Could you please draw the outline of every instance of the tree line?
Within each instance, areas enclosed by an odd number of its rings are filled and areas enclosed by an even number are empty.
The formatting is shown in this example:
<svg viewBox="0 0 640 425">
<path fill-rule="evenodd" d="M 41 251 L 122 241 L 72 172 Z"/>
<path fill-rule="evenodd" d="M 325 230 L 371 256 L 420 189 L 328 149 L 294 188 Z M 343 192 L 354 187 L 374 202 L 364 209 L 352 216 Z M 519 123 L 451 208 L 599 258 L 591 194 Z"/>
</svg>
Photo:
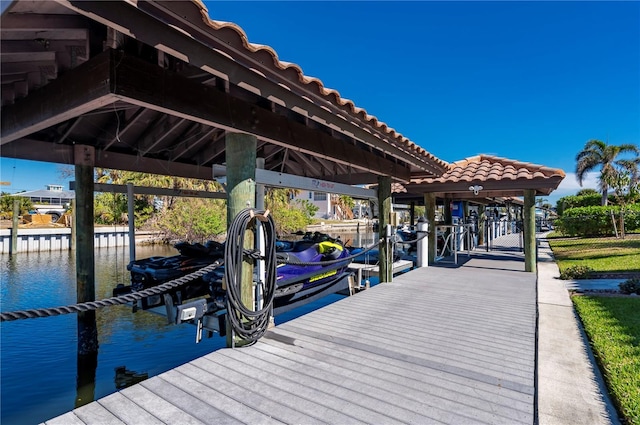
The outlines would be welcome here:
<svg viewBox="0 0 640 425">
<path fill-rule="evenodd" d="M 226 201 L 219 199 L 206 199 L 186 197 L 134 194 L 134 221 L 136 229 L 161 231 L 167 241 L 205 242 L 213 239 L 223 240 L 226 232 Z M 291 189 L 265 188 L 265 207 L 272 213 L 278 234 L 290 233 L 300 230 L 313 223 L 318 207 L 306 200 L 294 199 L 299 191 Z M 194 179 L 102 168 L 95 168 L 95 179 L 97 183 L 125 185 L 129 183 L 139 186 L 201 191 L 220 192 L 224 190 L 221 184 L 215 181 Z M 94 196 L 94 220 L 97 225 L 125 225 L 129 222 L 127 194 L 103 192 Z M 27 214 L 32 208 L 32 202 L 24 196 L 3 194 L 0 198 L 0 214 L 6 219 L 11 218 L 14 198 L 20 200 L 20 214 Z M 340 202 L 348 206 L 349 200 L 342 197 Z"/>
<path fill-rule="evenodd" d="M 599 171 L 598 180 L 599 191 L 588 189 L 581 190 L 576 195 L 563 197 L 557 201 L 556 211 L 560 218 L 556 222 L 557 227 L 562 233 L 572 236 L 593 236 L 612 235 L 624 237 L 626 231 L 640 231 L 640 150 L 637 145 L 631 144 L 611 145 L 602 141 L 593 139 L 588 141 L 576 157 L 576 177 L 581 186 L 588 172 Z"/>
</svg>

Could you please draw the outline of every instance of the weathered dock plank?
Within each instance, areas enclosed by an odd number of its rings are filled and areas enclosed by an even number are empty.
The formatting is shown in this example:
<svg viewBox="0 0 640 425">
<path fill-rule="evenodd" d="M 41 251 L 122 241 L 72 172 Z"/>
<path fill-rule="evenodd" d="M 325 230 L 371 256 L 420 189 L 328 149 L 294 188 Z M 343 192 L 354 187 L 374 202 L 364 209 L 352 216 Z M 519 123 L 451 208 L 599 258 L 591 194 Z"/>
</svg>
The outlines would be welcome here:
<svg viewBox="0 0 640 425">
<path fill-rule="evenodd" d="M 278 326 L 252 347 L 219 350 L 110 396 L 47 423 L 60 424 L 63 417 L 89 424 L 112 420 L 130 423 L 138 411 L 143 419 L 138 423 L 155 423 L 156 419 L 165 423 L 268 424 L 338 424 L 382 423 L 387 424 L 534 424 L 536 325 L 536 274 L 525 273 L 522 257 L 510 255 L 473 256 L 460 268 L 433 267 L 415 270 L 397 277 L 393 283 L 382 284 Z"/>
<path fill-rule="evenodd" d="M 120 391 L 100 399 L 99 404 L 111 412 L 117 412 L 116 416 L 124 423 L 130 424 L 137 423 L 142 423 L 150 425 L 156 424 L 160 425 L 164 424 L 161 420 L 152 415 L 140 406 L 125 396 Z"/>
<path fill-rule="evenodd" d="M 377 376 L 387 381 L 398 382 L 426 393 L 431 396 L 458 403 L 466 404 L 483 409 L 490 405 L 491 400 L 493 411 L 499 414 L 502 407 L 507 412 L 505 416 L 509 417 L 509 412 L 515 409 L 515 416 L 520 417 L 522 412 L 526 412 L 530 409 L 531 397 L 517 392 L 509 392 L 502 388 L 478 382 L 470 386 L 468 380 L 454 375 L 447 374 L 441 371 L 423 367 L 387 357 L 366 352 L 329 342 L 320 342 L 311 337 L 307 337 L 302 334 L 294 334 L 280 329 L 277 334 L 288 336 L 295 335 L 298 342 L 294 347 L 289 343 L 288 349 L 302 354 L 311 359 L 321 360 L 325 363 L 327 368 L 342 368 L 357 370 L 364 374 L 371 376 Z M 274 345 L 281 350 L 279 341 L 270 335 L 263 340 L 267 345 Z M 269 347 L 264 350 L 269 351 Z"/>
<path fill-rule="evenodd" d="M 179 407 L 180 400 L 184 398 L 184 393 L 181 393 L 176 387 L 157 377 L 144 382 L 144 385 L 135 385 L 121 391 L 122 394 L 137 404 L 143 409 L 164 423 L 171 424 L 190 424 L 197 425 L 209 423 L 206 421 L 201 421 L 190 414 L 190 410 L 184 410 Z M 126 416 L 127 405 L 115 405 L 111 411 L 118 416 Z M 135 420 L 132 424 L 138 423 Z"/>
<path fill-rule="evenodd" d="M 126 424 L 115 415 L 98 402 L 94 402 L 78 408 L 73 411 L 84 423 L 91 424 L 102 424 L 115 425 Z"/>
<path fill-rule="evenodd" d="M 49 420 L 45 423 L 48 425 L 85 425 L 85 422 L 78 417 L 74 412 L 69 412 L 62 415 Z"/>
</svg>

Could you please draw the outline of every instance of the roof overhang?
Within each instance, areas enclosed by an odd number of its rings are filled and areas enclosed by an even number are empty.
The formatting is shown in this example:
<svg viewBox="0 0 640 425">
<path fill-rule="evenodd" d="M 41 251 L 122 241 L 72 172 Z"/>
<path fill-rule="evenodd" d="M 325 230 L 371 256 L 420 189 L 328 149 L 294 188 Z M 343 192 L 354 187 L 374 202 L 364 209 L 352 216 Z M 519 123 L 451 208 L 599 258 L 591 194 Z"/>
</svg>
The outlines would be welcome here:
<svg viewBox="0 0 640 425">
<path fill-rule="evenodd" d="M 456 199 L 483 202 L 487 199 L 493 199 L 501 197 L 516 197 L 523 196 L 526 190 L 534 190 L 537 195 L 547 195 L 556 189 L 565 176 L 564 171 L 539 165 L 486 155 L 481 155 L 451 163 L 447 172 L 436 178 L 414 179 L 408 184 L 394 184 L 393 188 L 394 198 L 398 200 L 421 199 L 424 193 L 435 194 L 438 198 Z"/>
<path fill-rule="evenodd" d="M 326 87 L 319 80 L 305 76 L 297 66 L 279 61 L 273 49 L 248 43 L 246 36 L 236 25 L 211 21 L 204 6 L 199 1 L 64 1 L 39 2 L 16 0 L 2 13 L 2 63 L 3 101 L 1 131 L 2 156 L 73 164 L 73 144 L 86 144 L 96 147 L 96 166 L 210 179 L 212 165 L 225 163 L 225 134 L 231 131 L 252 134 L 258 138 L 258 156 L 265 158 L 265 169 L 350 184 L 374 183 L 381 174 L 403 183 L 418 175 L 437 176 L 446 170 L 446 164 Z"/>
</svg>

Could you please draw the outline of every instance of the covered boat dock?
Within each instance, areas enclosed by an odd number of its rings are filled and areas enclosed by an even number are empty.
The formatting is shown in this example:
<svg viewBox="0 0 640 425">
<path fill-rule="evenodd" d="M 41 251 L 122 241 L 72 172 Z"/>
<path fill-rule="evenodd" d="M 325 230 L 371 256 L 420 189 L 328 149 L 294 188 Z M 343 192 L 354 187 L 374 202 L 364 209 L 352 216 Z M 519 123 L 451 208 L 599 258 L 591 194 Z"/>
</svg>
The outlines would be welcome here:
<svg viewBox="0 0 640 425">
<path fill-rule="evenodd" d="M 460 268 L 433 267 L 417 269 L 396 277 L 393 283 L 384 283 L 275 327 L 253 346 L 235 349 L 222 349 L 46 422 L 50 425 L 113 423 L 215 423 L 222 424 L 249 423 L 420 424 L 445 423 L 534 424 L 536 415 L 536 274 L 524 272 L 523 254 L 475 252 Z"/>
</svg>

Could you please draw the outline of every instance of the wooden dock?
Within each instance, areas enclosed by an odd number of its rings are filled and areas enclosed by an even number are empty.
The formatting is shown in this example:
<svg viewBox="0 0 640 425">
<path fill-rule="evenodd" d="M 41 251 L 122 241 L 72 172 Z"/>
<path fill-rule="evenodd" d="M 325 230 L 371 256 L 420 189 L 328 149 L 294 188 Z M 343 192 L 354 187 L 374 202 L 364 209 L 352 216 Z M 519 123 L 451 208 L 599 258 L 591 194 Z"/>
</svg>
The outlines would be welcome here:
<svg viewBox="0 0 640 425">
<path fill-rule="evenodd" d="M 518 254 L 475 253 L 461 268 L 432 267 L 414 270 L 397 277 L 393 283 L 384 283 L 278 326 L 252 347 L 219 350 L 46 422 L 50 425 L 96 424 L 100 423 L 127 424 L 317 424 L 432 424 L 534 424 L 534 384 L 536 341 L 536 275 L 524 272 L 523 257 Z"/>
</svg>

